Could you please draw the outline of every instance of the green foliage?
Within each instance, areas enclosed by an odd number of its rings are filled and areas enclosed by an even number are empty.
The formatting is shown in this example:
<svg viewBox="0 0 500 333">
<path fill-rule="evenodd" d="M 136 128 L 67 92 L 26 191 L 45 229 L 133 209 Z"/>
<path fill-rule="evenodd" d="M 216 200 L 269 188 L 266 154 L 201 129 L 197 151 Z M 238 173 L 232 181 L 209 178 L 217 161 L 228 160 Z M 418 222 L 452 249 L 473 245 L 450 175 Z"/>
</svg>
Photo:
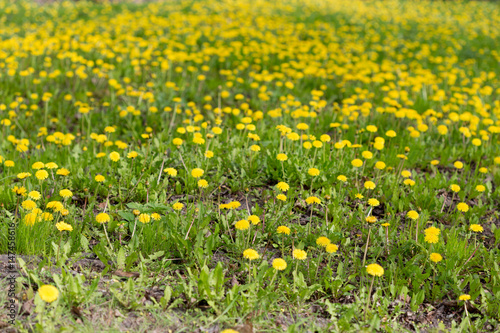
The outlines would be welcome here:
<svg viewBox="0 0 500 333">
<path fill-rule="evenodd" d="M 499 7 L 487 2 L 337 1 L 166 1 L 139 3 L 107 1 L 56 1 L 41 6 L 38 2 L 0 0 L 0 132 L 0 253 L 16 253 L 20 274 L 14 285 L 20 308 L 15 327 L 20 331 L 219 331 L 231 327 L 241 331 L 336 332 L 389 331 L 499 331 L 500 309 L 500 166 L 499 52 L 494 47 L 500 44 Z M 60 291 L 56 300 L 42 299 L 40 288 L 47 283 Z"/>
</svg>

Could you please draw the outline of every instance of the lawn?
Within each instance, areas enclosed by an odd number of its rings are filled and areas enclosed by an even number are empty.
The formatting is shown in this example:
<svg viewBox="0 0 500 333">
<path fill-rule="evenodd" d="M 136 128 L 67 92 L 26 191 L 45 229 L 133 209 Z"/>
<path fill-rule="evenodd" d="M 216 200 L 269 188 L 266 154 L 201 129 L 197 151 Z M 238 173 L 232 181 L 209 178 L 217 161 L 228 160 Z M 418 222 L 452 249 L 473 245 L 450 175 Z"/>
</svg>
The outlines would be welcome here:
<svg viewBox="0 0 500 333">
<path fill-rule="evenodd" d="M 0 0 L 0 303 L 0 331 L 9 332 L 426 332 L 500 332 L 500 6 L 494 2 L 332 0 L 62 1 Z"/>
</svg>

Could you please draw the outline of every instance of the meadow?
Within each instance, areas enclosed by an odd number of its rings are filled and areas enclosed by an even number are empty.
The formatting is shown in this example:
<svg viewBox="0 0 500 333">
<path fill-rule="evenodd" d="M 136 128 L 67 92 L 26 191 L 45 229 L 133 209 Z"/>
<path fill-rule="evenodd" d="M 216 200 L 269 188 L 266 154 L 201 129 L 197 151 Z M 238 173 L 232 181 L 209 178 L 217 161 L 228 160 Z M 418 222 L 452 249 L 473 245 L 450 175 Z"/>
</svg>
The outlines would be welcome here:
<svg viewBox="0 0 500 333">
<path fill-rule="evenodd" d="M 226 0 L 118 2 L 0 0 L 0 303 L 0 331 L 11 332 L 421 332 L 500 332 L 500 18 L 500 6 L 496 2 L 315 0 Z"/>
</svg>

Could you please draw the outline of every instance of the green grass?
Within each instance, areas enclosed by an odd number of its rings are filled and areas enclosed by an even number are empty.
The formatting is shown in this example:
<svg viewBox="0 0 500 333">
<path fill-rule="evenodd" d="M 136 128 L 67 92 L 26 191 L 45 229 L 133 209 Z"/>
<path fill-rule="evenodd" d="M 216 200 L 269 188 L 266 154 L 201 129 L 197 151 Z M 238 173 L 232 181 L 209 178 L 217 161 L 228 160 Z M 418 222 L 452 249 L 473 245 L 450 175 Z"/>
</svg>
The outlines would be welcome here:
<svg viewBox="0 0 500 333">
<path fill-rule="evenodd" d="M 17 317 L 13 326 L 18 331 L 127 331 L 218 332 L 231 327 L 240 332 L 493 331 L 500 329 L 500 237 L 499 60 L 500 28 L 498 4 L 486 2 L 332 1 L 293 0 L 277 3 L 266 1 L 161 1 L 148 3 L 65 1 L 42 5 L 29 1 L 0 1 L 0 37 L 0 124 L 3 138 L 0 142 L 0 253 L 8 254 L 9 223 L 14 224 L 19 274 L 16 281 Z M 55 286 L 60 294 L 52 303 L 38 289 L 45 284 Z M 381 276 L 370 276 L 369 264 L 377 264 L 385 270 Z M 282 271 L 272 267 L 274 259 L 283 258 L 288 265 Z M 440 230 L 434 243 L 424 231 L 432 226 Z M 308 253 L 303 261 L 292 255 L 297 248 Z M 59 231 L 55 224 L 65 221 L 73 230 Z M 255 250 L 259 258 L 248 260 L 248 248 Z M 318 237 L 326 237 L 332 245 L 318 244 Z M 102 212 L 108 214 L 109 222 L 99 223 Z M 0 266 L 0 277 L 8 276 L 7 268 Z M 35 166 L 40 161 L 47 178 Z M 10 319 L 0 313 L 0 324 Z M 461 187 L 455 194 L 450 185 Z M 438 253 L 442 261 L 431 261 Z M 65 199 L 63 189 L 72 191 Z M 6 291 L 0 301 L 7 302 Z"/>
</svg>

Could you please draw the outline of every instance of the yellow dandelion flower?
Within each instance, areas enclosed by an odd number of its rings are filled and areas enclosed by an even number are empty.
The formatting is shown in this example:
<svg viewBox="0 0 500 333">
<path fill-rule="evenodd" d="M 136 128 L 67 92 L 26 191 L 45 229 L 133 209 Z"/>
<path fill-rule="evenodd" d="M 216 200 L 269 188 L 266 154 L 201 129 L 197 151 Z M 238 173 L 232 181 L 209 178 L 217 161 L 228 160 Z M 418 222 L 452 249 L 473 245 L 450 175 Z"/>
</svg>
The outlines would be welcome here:
<svg viewBox="0 0 500 333">
<path fill-rule="evenodd" d="M 252 145 L 250 148 L 251 151 L 255 152 L 259 152 L 261 150 L 260 146 L 256 145 Z"/>
<path fill-rule="evenodd" d="M 401 172 L 401 176 L 405 178 L 407 178 L 411 177 L 411 172 L 408 170 L 404 170 Z"/>
<path fill-rule="evenodd" d="M 322 201 L 318 198 L 314 196 L 309 196 L 311 197 L 306 198 L 306 203 L 310 205 L 315 204 L 320 204 L 321 202 Z"/>
<path fill-rule="evenodd" d="M 22 179 L 24 179 L 31 176 L 31 174 L 27 172 L 25 172 L 17 174 L 17 178 Z"/>
<path fill-rule="evenodd" d="M 140 214 L 138 217 L 139 222 L 140 222 L 144 224 L 149 223 L 151 220 L 151 216 L 149 214 L 143 213 L 144 214 Z"/>
<path fill-rule="evenodd" d="M 42 162 L 36 162 L 32 165 L 32 169 L 38 170 L 44 168 L 45 166 L 46 165 Z"/>
<path fill-rule="evenodd" d="M 287 264 L 285 260 L 280 258 L 277 258 L 273 260 L 272 265 L 275 270 L 281 271 L 286 269 L 287 268 Z"/>
<path fill-rule="evenodd" d="M 364 187 L 367 189 L 371 190 L 375 189 L 376 186 L 374 182 L 370 181 L 366 181 L 364 184 Z"/>
<path fill-rule="evenodd" d="M 251 216 L 248 216 L 247 220 L 253 224 L 254 225 L 258 225 L 260 222 L 260 218 L 258 216 L 254 215 L 249 215 Z"/>
<path fill-rule="evenodd" d="M 328 244 L 325 248 L 326 252 L 329 253 L 336 253 L 338 250 L 338 246 L 335 244 L 329 243 L 331 244 Z"/>
<path fill-rule="evenodd" d="M 252 249 L 247 249 L 243 252 L 243 256 L 245 259 L 249 259 L 250 261 L 255 260 L 260 258 L 260 256 L 257 251 L 256 251 Z"/>
<path fill-rule="evenodd" d="M 284 234 L 289 235 L 291 231 L 290 228 L 289 228 L 285 226 L 279 226 L 277 229 L 277 233 L 280 234 Z"/>
<path fill-rule="evenodd" d="M 31 191 L 28 193 L 28 197 L 34 200 L 38 200 L 42 197 L 41 196 L 40 192 L 36 191 Z"/>
<path fill-rule="evenodd" d="M 228 204 L 228 208 L 231 209 L 236 209 L 240 207 L 241 205 L 241 203 L 237 201 L 233 201 L 229 203 Z"/>
<path fill-rule="evenodd" d="M 429 259 L 435 263 L 439 263 L 438 262 L 442 261 L 443 257 L 438 253 L 431 253 L 429 258 L 431 258 Z"/>
<path fill-rule="evenodd" d="M 484 230 L 482 226 L 478 224 L 471 224 L 469 228 L 469 230 L 473 231 L 474 232 L 478 232 L 482 233 Z"/>
<path fill-rule="evenodd" d="M 386 166 L 386 164 L 384 162 L 380 161 L 379 161 L 375 163 L 375 168 L 380 169 L 378 170 L 383 170 Z"/>
<path fill-rule="evenodd" d="M 363 165 L 363 161 L 359 159 L 355 159 L 351 161 L 351 165 L 354 167 L 358 168 L 362 166 Z"/>
<path fill-rule="evenodd" d="M 136 158 L 138 155 L 139 154 L 135 151 L 132 151 L 127 154 L 127 158 L 132 159 Z"/>
<path fill-rule="evenodd" d="M 204 174 L 204 170 L 199 168 L 194 168 L 193 170 L 192 168 L 191 175 L 195 178 L 199 178 Z"/>
<path fill-rule="evenodd" d="M 70 171 L 64 168 L 60 168 L 62 169 L 58 169 L 56 173 L 58 175 L 66 176 L 70 174 Z"/>
<path fill-rule="evenodd" d="M 35 177 L 40 180 L 44 180 L 48 178 L 49 175 L 47 171 L 45 170 L 39 170 L 35 173 Z"/>
<path fill-rule="evenodd" d="M 249 221 L 247 220 L 239 220 L 239 221 L 235 223 L 235 225 L 236 229 L 241 230 L 241 231 L 249 229 L 250 225 Z"/>
<path fill-rule="evenodd" d="M 47 303 L 51 303 L 55 301 L 58 297 L 59 296 L 59 292 L 57 288 L 51 285 L 43 285 L 38 289 L 38 293 L 40 297 L 43 301 Z"/>
<path fill-rule="evenodd" d="M 469 206 L 465 203 L 463 202 L 459 202 L 461 203 L 458 203 L 456 207 L 457 207 L 457 208 L 460 212 L 464 212 L 464 213 L 468 211 L 469 210 Z"/>
<path fill-rule="evenodd" d="M 45 164 L 45 167 L 48 169 L 54 169 L 58 168 L 58 165 L 57 164 L 53 162 L 48 162 L 50 163 Z"/>
<path fill-rule="evenodd" d="M 276 186 L 279 190 L 285 192 L 289 190 L 289 185 L 287 183 L 283 182 L 279 182 Z"/>
<path fill-rule="evenodd" d="M 283 202 L 287 200 L 287 199 L 286 195 L 282 194 L 278 194 L 276 197 L 278 200 L 283 201 Z"/>
<path fill-rule="evenodd" d="M 48 212 L 44 212 L 41 217 L 43 219 L 41 220 L 48 221 L 53 221 L 54 217 L 52 216 L 54 215 Z"/>
<path fill-rule="evenodd" d="M 120 158 L 120 154 L 118 152 L 114 151 L 109 154 L 109 158 L 114 162 L 117 162 Z"/>
<path fill-rule="evenodd" d="M 381 276 L 384 274 L 384 270 L 380 265 L 376 264 L 371 264 L 366 267 L 366 269 L 367 273 L 373 276 Z"/>
<path fill-rule="evenodd" d="M 277 155 L 277 159 L 282 162 L 287 160 L 288 158 L 286 154 L 281 153 Z"/>
<path fill-rule="evenodd" d="M 338 177 L 337 175 L 337 180 L 344 182 L 348 181 L 347 180 L 347 177 L 343 175 L 339 175 Z"/>
<path fill-rule="evenodd" d="M 174 210 L 179 211 L 183 209 L 184 206 L 185 205 L 179 202 L 177 202 L 173 204 L 172 207 Z"/>
<path fill-rule="evenodd" d="M 322 236 L 318 238 L 317 237 L 316 244 L 320 246 L 325 247 L 332 242 L 326 237 Z"/>
<path fill-rule="evenodd" d="M 111 220 L 110 216 L 106 213 L 99 213 L 96 217 L 96 221 L 99 223 L 106 223 L 110 221 Z"/>
<path fill-rule="evenodd" d="M 406 185 L 410 186 L 414 186 L 415 185 L 415 181 L 411 179 L 405 179 L 403 183 Z"/>
<path fill-rule="evenodd" d="M 300 260 L 305 260 L 307 257 L 307 252 L 303 250 L 299 249 L 294 249 L 292 255 L 293 253 L 293 258 Z"/>
<path fill-rule="evenodd" d="M 73 227 L 69 224 L 66 223 L 62 221 L 58 223 L 57 222 L 56 227 L 57 229 L 62 232 L 63 231 L 73 231 Z"/>
<path fill-rule="evenodd" d="M 433 244 L 438 242 L 439 241 L 440 229 L 437 228 L 433 226 L 430 227 L 424 230 L 425 237 L 424 240 L 428 243 Z"/>
<path fill-rule="evenodd" d="M 385 134 L 386 136 L 392 138 L 397 136 L 395 135 L 397 135 L 395 131 L 391 130 L 387 131 Z"/>
<path fill-rule="evenodd" d="M 70 190 L 66 189 L 64 189 L 59 192 L 60 196 L 66 199 L 67 198 L 69 198 L 73 196 L 73 194 Z"/>
<path fill-rule="evenodd" d="M 311 176 L 317 176 L 321 173 L 320 172 L 317 168 L 311 168 L 308 170 L 308 174 Z"/>
<path fill-rule="evenodd" d="M 411 219 L 414 220 L 418 219 L 419 217 L 419 216 L 418 212 L 414 211 L 415 210 L 411 210 L 407 212 L 406 216 Z"/>
<path fill-rule="evenodd" d="M 372 159 L 373 157 L 373 153 L 372 153 L 369 151 L 363 151 L 362 153 L 362 157 L 366 159 Z"/>
<path fill-rule="evenodd" d="M 164 172 L 168 174 L 168 176 L 172 177 L 176 177 L 178 172 L 177 171 L 176 169 L 172 168 L 167 168 L 163 170 L 165 171 Z"/>
</svg>

